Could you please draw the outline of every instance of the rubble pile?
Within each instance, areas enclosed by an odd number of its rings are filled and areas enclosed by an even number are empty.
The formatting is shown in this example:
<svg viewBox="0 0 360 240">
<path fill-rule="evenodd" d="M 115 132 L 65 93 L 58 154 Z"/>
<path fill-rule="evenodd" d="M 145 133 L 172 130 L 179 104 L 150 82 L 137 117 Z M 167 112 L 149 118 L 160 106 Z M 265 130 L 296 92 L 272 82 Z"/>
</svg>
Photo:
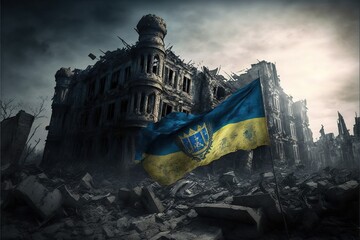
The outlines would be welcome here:
<svg viewBox="0 0 360 240">
<path fill-rule="evenodd" d="M 315 173 L 309 173 L 302 169 L 276 169 L 281 206 L 278 202 L 274 180 L 274 174 L 270 172 L 259 172 L 245 175 L 232 171 L 217 175 L 191 173 L 171 186 L 162 186 L 148 178 L 134 182 L 121 181 L 114 175 L 107 176 L 74 171 L 54 175 L 48 174 L 35 167 L 28 167 L 2 181 L 1 188 L 1 204 L 2 214 L 1 239 L 149 239 L 153 240 L 168 239 L 201 239 L 205 240 L 226 239 L 286 239 L 285 219 L 290 239 L 356 239 L 359 235 L 359 172 L 354 170 L 327 168 Z"/>
</svg>

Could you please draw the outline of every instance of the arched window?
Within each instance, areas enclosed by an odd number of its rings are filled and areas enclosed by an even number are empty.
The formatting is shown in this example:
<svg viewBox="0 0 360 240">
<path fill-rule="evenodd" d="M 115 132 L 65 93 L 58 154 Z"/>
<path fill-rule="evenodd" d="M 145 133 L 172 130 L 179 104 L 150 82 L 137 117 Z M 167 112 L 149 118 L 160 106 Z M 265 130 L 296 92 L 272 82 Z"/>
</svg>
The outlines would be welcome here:
<svg viewBox="0 0 360 240">
<path fill-rule="evenodd" d="M 159 65 L 160 61 L 159 55 L 155 55 L 153 61 L 153 66 L 152 71 L 154 74 L 158 74 Z"/>
</svg>

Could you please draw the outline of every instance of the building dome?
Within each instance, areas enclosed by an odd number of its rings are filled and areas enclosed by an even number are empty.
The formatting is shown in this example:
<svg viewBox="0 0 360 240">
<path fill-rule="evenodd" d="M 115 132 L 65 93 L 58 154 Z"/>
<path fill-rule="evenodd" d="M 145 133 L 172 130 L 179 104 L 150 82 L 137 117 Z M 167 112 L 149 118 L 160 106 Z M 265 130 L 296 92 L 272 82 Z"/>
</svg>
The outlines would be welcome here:
<svg viewBox="0 0 360 240">
<path fill-rule="evenodd" d="M 166 24 L 164 20 L 160 17 L 157 16 L 153 14 L 149 14 L 144 16 L 140 19 L 140 20 L 137 25 L 137 30 L 138 30 L 140 34 L 145 31 L 149 29 L 160 31 L 161 31 L 165 36 L 167 32 L 166 28 Z"/>
</svg>

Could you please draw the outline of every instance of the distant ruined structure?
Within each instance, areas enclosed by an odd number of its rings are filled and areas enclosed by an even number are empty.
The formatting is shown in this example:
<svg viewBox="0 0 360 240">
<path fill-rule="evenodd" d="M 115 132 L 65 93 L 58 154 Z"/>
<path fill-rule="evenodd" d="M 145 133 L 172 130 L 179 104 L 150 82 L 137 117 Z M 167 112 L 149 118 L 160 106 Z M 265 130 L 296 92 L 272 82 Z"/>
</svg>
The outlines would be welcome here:
<svg viewBox="0 0 360 240">
<path fill-rule="evenodd" d="M 175 111 L 197 114 L 210 110 L 239 88 L 260 77 L 263 89 L 263 93 L 274 158 L 278 164 L 310 164 L 314 158 L 314 145 L 307 115 L 306 99 L 296 102 L 282 90 L 275 65 L 264 61 L 252 65 L 247 72 L 238 76 L 233 74 L 233 80 L 227 80 L 219 73 L 219 69 L 210 70 L 204 67 L 200 70 L 180 59 L 170 48 L 165 49 L 164 38 L 167 33 L 166 25 L 163 19 L 154 15 L 147 15 L 142 17 L 136 27 L 139 37 L 137 42 L 131 46 L 125 43 L 125 48 L 107 52 L 93 65 L 84 70 L 65 68 L 58 70 L 55 76 L 56 86 L 53 100 L 51 121 L 48 127 L 48 135 L 44 151 L 43 164 L 52 164 L 61 161 L 85 161 L 89 162 L 102 161 L 126 170 L 134 158 L 135 148 L 135 138 L 138 131 L 150 122 L 156 122 L 168 114 Z M 253 167 L 260 167 L 270 161 L 268 146 L 254 150 Z"/>
<path fill-rule="evenodd" d="M 314 168 L 319 168 L 327 166 L 337 166 L 349 168 L 360 167 L 360 136 L 359 132 L 360 124 L 360 118 L 356 116 L 355 119 L 354 132 L 354 136 L 350 135 L 349 130 L 347 129 L 345 121 L 342 115 L 338 111 L 338 119 L 337 123 L 339 136 L 335 137 L 334 133 L 328 133 L 326 134 L 323 125 L 320 131 L 321 135 L 319 139 L 315 144 L 316 147 L 314 153 L 316 153 L 314 158 L 312 164 Z"/>
</svg>

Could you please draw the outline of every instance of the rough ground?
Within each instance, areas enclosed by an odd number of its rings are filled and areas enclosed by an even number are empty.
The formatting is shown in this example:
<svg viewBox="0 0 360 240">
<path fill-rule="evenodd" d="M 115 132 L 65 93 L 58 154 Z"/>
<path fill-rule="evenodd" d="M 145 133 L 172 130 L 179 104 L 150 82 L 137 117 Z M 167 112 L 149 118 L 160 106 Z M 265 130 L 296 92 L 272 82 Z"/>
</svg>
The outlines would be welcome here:
<svg viewBox="0 0 360 240">
<path fill-rule="evenodd" d="M 287 239 L 284 224 L 284 217 L 287 224 L 289 238 L 295 240 L 314 239 L 359 239 L 359 170 L 327 168 L 315 173 L 310 173 L 300 168 L 276 168 L 277 176 L 284 216 L 277 201 L 273 174 L 269 172 L 255 172 L 247 174 L 232 171 L 214 175 L 209 173 L 192 173 L 171 186 L 161 186 L 150 179 L 123 181 L 115 174 L 91 174 L 84 170 L 70 169 L 54 169 L 45 173 L 36 167 L 28 167 L 13 175 L 1 180 L 1 239 L 168 239 L 201 239 L 205 240 L 226 239 Z"/>
</svg>

